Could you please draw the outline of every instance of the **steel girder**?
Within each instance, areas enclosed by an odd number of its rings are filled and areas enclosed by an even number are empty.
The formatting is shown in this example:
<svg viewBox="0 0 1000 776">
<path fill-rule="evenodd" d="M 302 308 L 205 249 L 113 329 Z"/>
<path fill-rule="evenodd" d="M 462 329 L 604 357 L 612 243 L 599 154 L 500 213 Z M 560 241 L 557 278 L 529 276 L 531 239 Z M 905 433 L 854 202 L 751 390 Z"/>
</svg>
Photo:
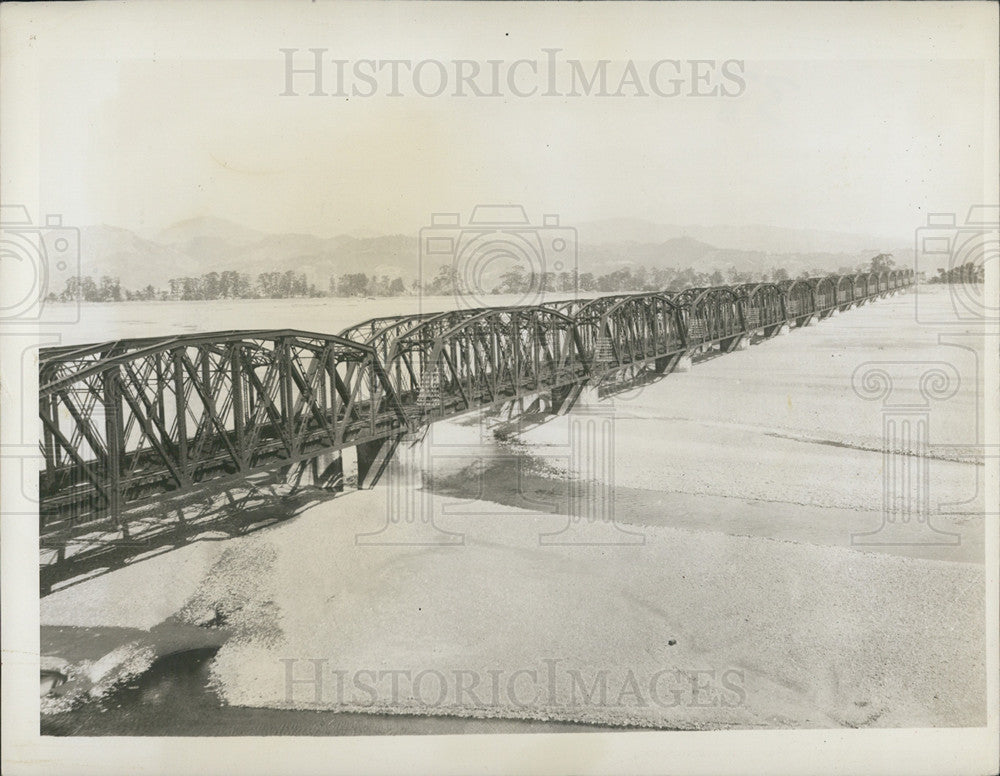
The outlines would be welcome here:
<svg viewBox="0 0 1000 776">
<path fill-rule="evenodd" d="M 428 392 L 433 389 L 428 381 L 436 380 L 434 369 L 428 369 L 436 345 L 443 334 L 463 321 L 471 319 L 491 310 L 491 308 L 457 310 L 416 317 L 382 331 L 376 340 L 368 341 L 377 351 L 385 353 L 386 370 L 396 395 L 411 416 L 420 413 L 416 402 L 423 391 L 425 401 Z"/>
<path fill-rule="evenodd" d="M 579 335 L 582 348 L 591 364 L 607 363 L 606 352 L 610 351 L 611 347 L 610 335 L 602 324 L 606 312 L 619 303 L 637 295 L 627 294 L 618 294 L 586 300 L 576 307 L 572 313 Z"/>
<path fill-rule="evenodd" d="M 374 347 L 384 366 L 387 356 L 387 344 L 391 344 L 398 332 L 403 331 L 422 320 L 439 313 L 433 312 L 379 317 L 370 319 L 347 328 L 340 332 L 339 336 L 357 342 Z"/>
<path fill-rule="evenodd" d="M 866 275 L 867 283 L 867 294 L 870 302 L 875 299 L 880 295 L 879 284 L 879 273 L 871 272 Z"/>
<path fill-rule="evenodd" d="M 577 299 L 561 300 L 543 305 L 566 315 L 573 316 L 582 308 L 594 300 L 591 298 L 581 298 Z"/>
<path fill-rule="evenodd" d="M 883 271 L 879 273 L 872 273 L 876 275 L 877 288 L 879 295 L 884 297 L 888 294 L 889 288 L 889 275 L 888 271 Z"/>
</svg>

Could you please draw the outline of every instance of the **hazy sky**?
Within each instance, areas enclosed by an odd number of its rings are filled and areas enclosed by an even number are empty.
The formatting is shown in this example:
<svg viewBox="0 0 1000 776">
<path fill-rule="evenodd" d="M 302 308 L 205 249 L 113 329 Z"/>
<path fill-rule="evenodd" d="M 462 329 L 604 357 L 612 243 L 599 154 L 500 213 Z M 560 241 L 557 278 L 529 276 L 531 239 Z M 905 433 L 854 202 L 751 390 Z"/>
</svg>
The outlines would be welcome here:
<svg viewBox="0 0 1000 776">
<path fill-rule="evenodd" d="M 437 211 L 468 211 L 475 203 L 521 202 L 533 219 L 555 212 L 568 224 L 603 218 L 632 217 L 679 224 L 766 224 L 907 237 L 929 212 L 966 208 L 989 196 L 996 164 L 995 37 L 987 4 L 867 4 L 741 7 L 632 5 L 327 5 L 219 3 L 195 6 L 90 7 L 42 17 L 32 28 L 38 65 L 39 205 L 78 224 L 105 223 L 148 231 L 196 216 L 221 216 L 259 229 L 331 235 L 347 231 L 415 232 Z M 502 75 L 518 58 L 544 62 L 543 48 L 558 48 L 560 93 L 575 59 L 588 74 L 606 58 L 611 92 L 631 60 L 648 96 L 513 96 L 503 81 L 504 96 L 455 96 L 454 59 L 475 60 L 486 74 L 489 60 L 499 60 Z M 349 72 L 356 60 L 444 61 L 450 87 L 440 97 L 421 96 L 404 68 L 400 97 L 392 96 L 384 67 L 374 96 L 307 96 L 313 77 L 296 75 L 298 97 L 280 96 L 286 85 L 283 48 L 299 49 L 296 64 L 311 65 L 310 48 L 323 48 L 325 90 L 335 92 L 333 59 L 349 60 L 345 90 L 370 88 Z M 647 77 L 654 61 L 681 61 L 682 94 L 668 98 L 651 93 Z M 691 97 L 690 59 L 711 60 L 709 87 L 720 84 L 739 96 Z M 547 84 L 522 64 L 514 83 L 520 89 Z M 718 74 L 725 60 L 738 60 L 743 86 Z M 423 69 L 423 89 L 433 91 L 437 65 Z"/>
</svg>

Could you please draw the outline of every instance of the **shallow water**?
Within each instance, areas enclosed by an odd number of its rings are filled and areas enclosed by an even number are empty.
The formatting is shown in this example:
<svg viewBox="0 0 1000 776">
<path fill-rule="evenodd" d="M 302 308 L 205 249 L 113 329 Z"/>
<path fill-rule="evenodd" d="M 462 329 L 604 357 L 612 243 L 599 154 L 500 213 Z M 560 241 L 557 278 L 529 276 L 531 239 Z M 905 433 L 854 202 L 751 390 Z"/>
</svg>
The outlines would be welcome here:
<svg viewBox="0 0 1000 776">
<path fill-rule="evenodd" d="M 49 736 L 205 736 L 310 735 L 323 736 L 401 734 L 412 735 L 433 735 L 463 733 L 538 733 L 600 731 L 600 726 L 566 723 L 508 720 L 487 720 L 442 716 L 413 716 L 247 708 L 224 706 L 209 683 L 210 663 L 218 648 L 211 647 L 180 651 L 158 659 L 144 674 L 101 699 L 69 712 L 41 717 L 41 734 Z"/>
</svg>

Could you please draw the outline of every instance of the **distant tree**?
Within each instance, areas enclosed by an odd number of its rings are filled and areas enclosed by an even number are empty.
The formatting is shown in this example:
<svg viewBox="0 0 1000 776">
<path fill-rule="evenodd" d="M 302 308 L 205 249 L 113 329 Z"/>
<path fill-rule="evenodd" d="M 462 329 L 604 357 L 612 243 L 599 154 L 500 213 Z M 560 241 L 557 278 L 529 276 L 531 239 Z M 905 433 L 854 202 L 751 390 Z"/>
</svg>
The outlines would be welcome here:
<svg viewBox="0 0 1000 776">
<path fill-rule="evenodd" d="M 97 301 L 111 301 L 116 302 L 122 300 L 122 293 L 119 280 L 108 276 L 101 276 L 100 287 L 97 293 Z"/>
<path fill-rule="evenodd" d="M 895 265 L 895 264 L 892 254 L 880 254 L 871 259 L 867 272 L 876 272 L 878 273 L 892 269 Z"/>
<path fill-rule="evenodd" d="M 362 296 L 367 294 L 368 278 L 364 273 L 347 273 L 340 276 L 337 284 L 338 294 L 341 296 Z"/>
<path fill-rule="evenodd" d="M 220 277 L 218 273 L 213 271 L 202 275 L 202 292 L 205 299 L 219 299 L 222 295 L 221 290 Z"/>
<path fill-rule="evenodd" d="M 533 277 L 528 275 L 519 265 L 514 265 L 502 274 L 498 286 L 494 289 L 494 293 L 507 294 L 523 293 L 528 291 L 533 290 L 534 281 Z"/>
<path fill-rule="evenodd" d="M 459 288 L 459 279 L 457 269 L 449 263 L 439 268 L 435 276 L 431 281 L 424 289 L 428 295 L 447 295 L 454 294 Z"/>
<path fill-rule="evenodd" d="M 557 282 L 558 291 L 563 292 L 572 292 L 577 290 L 578 279 L 576 269 L 571 272 L 563 271 L 558 273 Z"/>
</svg>

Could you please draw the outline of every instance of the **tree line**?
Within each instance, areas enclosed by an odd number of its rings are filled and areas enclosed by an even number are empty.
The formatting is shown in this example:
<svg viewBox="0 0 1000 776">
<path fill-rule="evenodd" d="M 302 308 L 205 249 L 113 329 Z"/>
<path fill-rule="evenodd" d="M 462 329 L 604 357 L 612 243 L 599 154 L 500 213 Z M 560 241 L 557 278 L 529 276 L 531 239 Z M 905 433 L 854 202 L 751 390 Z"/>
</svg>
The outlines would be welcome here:
<svg viewBox="0 0 1000 776">
<path fill-rule="evenodd" d="M 63 292 L 49 294 L 49 301 L 116 302 L 125 301 L 167 301 L 341 297 L 392 297 L 410 295 L 450 295 L 463 288 L 463 280 L 453 266 L 445 265 L 428 281 L 412 280 L 408 285 L 402 278 L 352 273 L 331 276 L 325 290 L 309 282 L 305 274 L 291 271 L 259 273 L 255 279 L 248 274 L 234 271 L 210 272 L 198 276 L 173 278 L 165 289 L 148 285 L 140 289 L 123 288 L 118 278 L 109 276 L 69 278 Z M 708 273 L 691 268 L 623 267 L 604 273 L 567 271 L 533 273 L 515 265 L 499 276 L 492 288 L 463 289 L 487 294 L 520 294 L 538 292 L 598 293 L 676 291 L 691 287 L 759 282 L 778 282 L 790 279 L 788 271 L 781 267 L 755 272 L 739 271 L 731 266 L 725 273 L 716 269 Z M 893 267 L 892 256 L 881 254 L 866 264 L 838 269 L 839 274 L 885 270 Z M 828 274 L 828 270 L 814 269 L 800 273 L 799 278 Z"/>
<path fill-rule="evenodd" d="M 959 266 L 948 269 L 942 268 L 937 268 L 937 275 L 929 278 L 927 282 L 948 284 L 957 283 L 983 283 L 985 278 L 985 268 L 981 266 L 967 267 L 969 266 Z"/>
</svg>

